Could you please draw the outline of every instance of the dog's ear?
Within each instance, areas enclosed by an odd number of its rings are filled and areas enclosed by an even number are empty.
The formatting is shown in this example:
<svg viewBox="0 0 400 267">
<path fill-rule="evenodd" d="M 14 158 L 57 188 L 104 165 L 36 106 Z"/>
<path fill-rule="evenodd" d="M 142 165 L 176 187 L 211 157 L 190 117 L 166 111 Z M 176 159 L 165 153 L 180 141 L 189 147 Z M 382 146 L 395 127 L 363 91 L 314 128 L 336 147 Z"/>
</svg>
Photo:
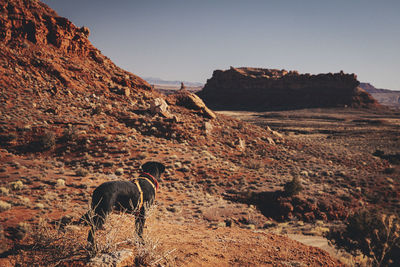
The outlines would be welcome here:
<svg viewBox="0 0 400 267">
<path fill-rule="evenodd" d="M 165 171 L 165 167 L 164 164 L 157 162 L 147 162 L 141 166 L 142 170 L 145 172 L 150 172 L 156 168 L 159 172 L 160 174 L 164 172 Z"/>
<path fill-rule="evenodd" d="M 161 163 L 157 162 L 154 163 L 157 163 L 157 166 L 161 175 L 162 172 L 163 174 L 165 170 L 165 165 Z"/>
</svg>

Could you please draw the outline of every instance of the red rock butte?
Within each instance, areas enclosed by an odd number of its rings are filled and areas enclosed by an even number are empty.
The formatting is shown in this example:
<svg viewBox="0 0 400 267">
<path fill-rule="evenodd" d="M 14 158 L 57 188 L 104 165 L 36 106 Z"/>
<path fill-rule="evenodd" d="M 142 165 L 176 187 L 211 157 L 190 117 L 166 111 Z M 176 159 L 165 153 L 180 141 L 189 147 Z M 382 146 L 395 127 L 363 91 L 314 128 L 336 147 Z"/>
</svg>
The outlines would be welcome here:
<svg viewBox="0 0 400 267">
<path fill-rule="evenodd" d="M 379 107 L 379 105 L 373 97 L 358 86 L 359 82 L 355 74 L 333 73 L 313 75 L 307 74 L 300 74 L 296 71 L 290 71 L 274 69 L 252 68 L 245 67 L 237 68 L 232 67 L 228 70 L 215 70 L 212 77 L 208 80 L 203 90 L 197 93 L 205 102 L 210 107 L 216 109 L 263 110 L 270 110 L 323 107 L 361 107 L 366 108 Z"/>
</svg>

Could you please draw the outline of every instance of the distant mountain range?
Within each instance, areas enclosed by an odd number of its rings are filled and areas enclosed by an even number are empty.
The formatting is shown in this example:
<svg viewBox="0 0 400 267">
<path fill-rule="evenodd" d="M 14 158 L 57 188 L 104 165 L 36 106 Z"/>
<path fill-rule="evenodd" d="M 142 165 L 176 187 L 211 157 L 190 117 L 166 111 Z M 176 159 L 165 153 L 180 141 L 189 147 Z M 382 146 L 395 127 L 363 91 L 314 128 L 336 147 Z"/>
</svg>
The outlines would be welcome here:
<svg viewBox="0 0 400 267">
<path fill-rule="evenodd" d="M 155 85 L 165 85 L 176 86 L 180 86 L 181 84 L 181 82 L 183 82 L 185 86 L 190 87 L 195 87 L 204 86 L 204 84 L 199 82 L 179 81 L 178 80 L 174 81 L 169 81 L 154 77 L 144 77 L 143 79 L 147 81 L 149 83 Z"/>
<path fill-rule="evenodd" d="M 371 84 L 370 83 L 360 82 L 360 87 L 369 93 L 386 93 L 399 92 L 397 91 L 393 91 L 393 90 L 377 88 Z"/>
<path fill-rule="evenodd" d="M 396 107 L 400 108 L 400 91 L 396 91 L 387 89 L 380 89 L 373 86 L 372 84 L 363 82 L 358 86 L 360 87 L 372 95 L 380 104 L 388 106 Z"/>
</svg>

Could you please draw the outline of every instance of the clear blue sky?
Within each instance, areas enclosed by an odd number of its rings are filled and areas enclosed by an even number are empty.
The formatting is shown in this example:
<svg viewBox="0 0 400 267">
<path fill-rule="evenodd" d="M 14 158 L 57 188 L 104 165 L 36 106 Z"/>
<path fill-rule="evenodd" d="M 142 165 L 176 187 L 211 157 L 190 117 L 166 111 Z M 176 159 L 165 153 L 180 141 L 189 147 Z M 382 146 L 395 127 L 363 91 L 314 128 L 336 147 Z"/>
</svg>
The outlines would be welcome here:
<svg viewBox="0 0 400 267">
<path fill-rule="evenodd" d="M 263 0 L 179 0 L 118 0 L 114 1 L 108 0 L 44 0 L 45 3 L 78 26 L 88 26 L 91 31 L 90 39 L 94 45 L 121 67 L 140 76 L 146 77 L 150 76 L 170 80 L 205 81 L 212 76 L 212 70 L 244 66 L 297 70 L 302 73 L 308 72 L 312 74 L 343 71 L 357 74 L 360 81 L 370 82 L 377 87 L 400 90 L 400 0 L 366 0 Z"/>
</svg>

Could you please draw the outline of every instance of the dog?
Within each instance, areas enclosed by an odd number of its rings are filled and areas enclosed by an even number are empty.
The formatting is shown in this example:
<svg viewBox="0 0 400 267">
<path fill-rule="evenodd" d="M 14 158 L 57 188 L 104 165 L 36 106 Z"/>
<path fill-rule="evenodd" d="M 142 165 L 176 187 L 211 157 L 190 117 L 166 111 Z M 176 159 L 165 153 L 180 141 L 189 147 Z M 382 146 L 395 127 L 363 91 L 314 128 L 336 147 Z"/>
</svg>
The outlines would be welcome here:
<svg viewBox="0 0 400 267">
<path fill-rule="evenodd" d="M 157 179 L 160 179 L 161 175 L 165 172 L 165 167 L 162 163 L 150 161 L 141 166 L 142 172 L 138 178 L 132 181 L 122 181 L 124 180 L 106 182 L 97 187 L 92 194 L 92 201 L 91 205 L 93 214 L 93 220 L 91 224 L 91 230 L 89 230 L 88 238 L 88 242 L 92 244 L 94 243 L 94 239 L 95 231 L 102 227 L 108 214 L 114 210 L 122 210 L 135 215 L 135 230 L 142 241 L 143 228 L 146 220 L 146 210 L 153 204 L 157 190 L 159 186 Z"/>
</svg>

